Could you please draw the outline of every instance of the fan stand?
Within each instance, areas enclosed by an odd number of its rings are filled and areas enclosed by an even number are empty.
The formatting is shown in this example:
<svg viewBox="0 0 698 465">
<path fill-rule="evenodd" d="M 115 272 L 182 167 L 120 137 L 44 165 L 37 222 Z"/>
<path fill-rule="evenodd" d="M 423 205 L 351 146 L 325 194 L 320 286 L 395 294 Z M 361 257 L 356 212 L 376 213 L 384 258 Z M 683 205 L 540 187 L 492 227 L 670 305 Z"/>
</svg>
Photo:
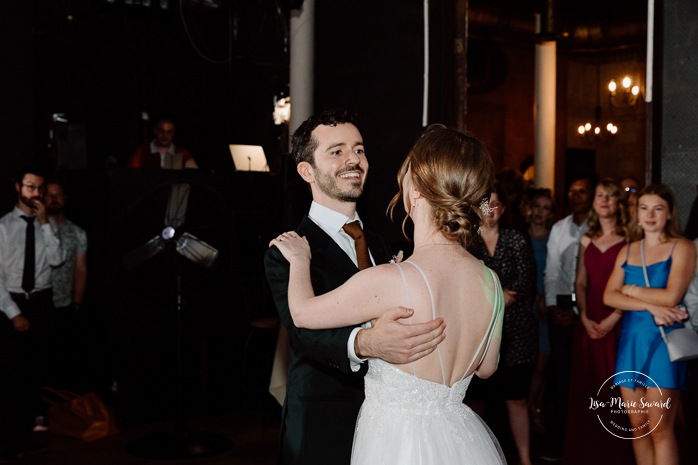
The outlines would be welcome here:
<svg viewBox="0 0 698 465">
<path fill-rule="evenodd" d="M 173 184 L 169 198 L 165 223 L 165 227 L 160 234 L 123 257 L 124 268 L 128 270 L 138 266 L 152 257 L 162 252 L 169 254 L 174 257 L 176 281 L 176 405 L 174 432 L 162 433 L 136 440 L 126 445 L 125 449 L 133 455 L 150 459 L 182 459 L 214 455 L 232 448 L 232 440 L 213 433 L 188 431 L 184 427 L 182 408 L 183 400 L 182 377 L 182 315 L 183 311 L 182 296 L 181 259 L 178 254 L 206 268 L 211 267 L 218 255 L 217 250 L 189 233 L 180 233 L 176 229 L 184 224 L 190 188 L 189 184 Z"/>
<path fill-rule="evenodd" d="M 176 395 L 176 410 L 174 431 L 167 433 L 161 433 L 136 440 L 126 445 L 125 449 L 133 455 L 144 458 L 153 459 L 183 459 L 215 455 L 229 450 L 234 445 L 231 440 L 222 436 L 208 432 L 195 432 L 186 430 L 184 426 L 183 414 L 182 363 L 183 356 L 182 345 L 182 306 L 181 283 L 181 268 L 179 259 L 175 256 L 176 268 Z"/>
</svg>

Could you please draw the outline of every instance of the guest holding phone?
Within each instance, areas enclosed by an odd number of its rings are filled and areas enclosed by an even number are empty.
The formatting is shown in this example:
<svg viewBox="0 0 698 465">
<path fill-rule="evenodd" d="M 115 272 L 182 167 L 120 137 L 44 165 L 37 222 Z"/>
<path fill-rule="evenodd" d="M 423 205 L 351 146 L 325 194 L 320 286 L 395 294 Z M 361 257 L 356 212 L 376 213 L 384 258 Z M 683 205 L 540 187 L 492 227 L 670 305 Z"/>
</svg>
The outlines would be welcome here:
<svg viewBox="0 0 698 465">
<path fill-rule="evenodd" d="M 561 459 L 566 421 L 573 334 L 577 317 L 574 299 L 577 256 L 580 239 L 588 229 L 587 219 L 591 206 L 595 182 L 589 177 L 583 177 L 575 180 L 570 184 L 567 195 L 569 207 L 572 213 L 554 224 L 549 234 L 544 281 L 544 287 L 549 326 L 550 358 L 550 385 L 553 403 L 544 446 L 541 455 L 544 460 L 556 461 Z"/>
</svg>

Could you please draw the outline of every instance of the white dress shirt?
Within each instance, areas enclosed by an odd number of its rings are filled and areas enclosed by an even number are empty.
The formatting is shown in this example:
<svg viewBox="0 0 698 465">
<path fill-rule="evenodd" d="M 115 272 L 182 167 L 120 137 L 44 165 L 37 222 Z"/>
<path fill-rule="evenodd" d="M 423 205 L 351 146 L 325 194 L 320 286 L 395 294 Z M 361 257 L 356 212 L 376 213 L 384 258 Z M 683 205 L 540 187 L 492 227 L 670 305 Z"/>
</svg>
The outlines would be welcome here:
<svg viewBox="0 0 698 465">
<path fill-rule="evenodd" d="M 171 143 L 167 150 L 163 153 L 157 145 L 155 140 L 150 141 L 150 151 L 152 154 L 159 153 L 160 157 L 160 167 L 164 169 L 168 167 L 168 158 L 173 160 L 176 156 L 176 148 L 174 143 Z M 199 167 L 198 166 L 193 158 L 183 163 L 183 168 L 191 168 L 195 169 Z"/>
<path fill-rule="evenodd" d="M 0 218 L 0 309 L 10 320 L 22 313 L 9 293 L 24 293 L 22 286 L 22 280 L 24 264 L 26 229 L 27 222 L 20 217 L 25 213 L 16 205 L 13 211 Z M 51 273 L 50 266 L 59 266 L 65 259 L 56 231 L 57 227 L 53 219 L 41 226 L 38 218 L 34 217 L 36 262 L 35 271 L 35 292 L 51 288 Z"/>
<path fill-rule="evenodd" d="M 343 226 L 347 223 L 354 221 L 359 221 L 363 230 L 363 225 L 357 212 L 352 219 L 329 208 L 321 205 L 313 201 L 310 208 L 309 214 L 309 218 L 333 239 L 352 260 L 358 267 L 357 257 L 354 240 L 343 230 Z M 361 363 L 367 360 L 358 358 L 355 352 L 354 347 L 355 339 L 358 332 L 361 328 L 357 327 L 351 333 L 347 343 L 347 351 L 352 371 L 358 371 Z M 365 323 L 362 327 L 370 327 L 370 323 Z M 374 258 L 370 256 L 371 262 L 375 265 Z"/>
<path fill-rule="evenodd" d="M 575 291 L 575 284 L 577 257 L 579 250 L 579 243 L 581 236 L 589 229 L 586 219 L 580 226 L 573 222 L 573 215 L 569 215 L 552 226 L 547 245 L 547 256 L 544 277 L 546 306 L 557 306 L 557 295 L 572 295 Z"/>
</svg>

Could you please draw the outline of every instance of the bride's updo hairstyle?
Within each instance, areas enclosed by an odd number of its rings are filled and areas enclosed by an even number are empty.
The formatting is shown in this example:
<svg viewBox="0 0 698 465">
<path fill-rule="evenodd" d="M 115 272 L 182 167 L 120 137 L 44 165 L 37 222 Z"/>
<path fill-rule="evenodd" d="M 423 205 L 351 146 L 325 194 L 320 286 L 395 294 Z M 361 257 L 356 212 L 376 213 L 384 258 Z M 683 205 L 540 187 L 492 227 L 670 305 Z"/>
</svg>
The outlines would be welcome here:
<svg viewBox="0 0 698 465">
<path fill-rule="evenodd" d="M 402 164 L 397 176 L 399 190 L 388 205 L 388 212 L 392 220 L 394 207 L 403 201 L 404 189 L 402 181 L 406 172 L 411 168 L 412 180 L 415 188 L 434 209 L 434 220 L 436 228 L 448 238 L 466 247 L 476 233 L 487 212 L 487 202 L 494 183 L 494 168 L 490 157 L 483 143 L 471 136 L 442 125 L 431 125 L 417 141 Z M 401 226 L 405 235 L 405 224 L 410 211 Z"/>
</svg>

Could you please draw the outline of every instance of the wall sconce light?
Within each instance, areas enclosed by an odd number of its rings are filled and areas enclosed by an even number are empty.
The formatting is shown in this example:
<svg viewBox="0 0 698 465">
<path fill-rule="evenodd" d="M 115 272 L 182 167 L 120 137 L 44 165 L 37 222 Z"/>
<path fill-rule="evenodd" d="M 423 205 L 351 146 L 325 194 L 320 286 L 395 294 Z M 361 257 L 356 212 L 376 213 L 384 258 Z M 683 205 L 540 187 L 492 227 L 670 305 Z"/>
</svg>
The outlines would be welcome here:
<svg viewBox="0 0 698 465">
<path fill-rule="evenodd" d="M 640 90 L 639 85 L 633 83 L 632 79 L 628 76 L 625 76 L 621 81 L 621 85 L 620 89 L 614 79 L 608 83 L 609 97 L 611 105 L 615 107 L 631 107 L 636 105 Z"/>
<path fill-rule="evenodd" d="M 289 122 L 290 120 L 291 109 L 290 96 L 278 99 L 275 95 L 274 100 L 274 107 L 273 116 L 275 125 L 281 125 Z"/>
</svg>

